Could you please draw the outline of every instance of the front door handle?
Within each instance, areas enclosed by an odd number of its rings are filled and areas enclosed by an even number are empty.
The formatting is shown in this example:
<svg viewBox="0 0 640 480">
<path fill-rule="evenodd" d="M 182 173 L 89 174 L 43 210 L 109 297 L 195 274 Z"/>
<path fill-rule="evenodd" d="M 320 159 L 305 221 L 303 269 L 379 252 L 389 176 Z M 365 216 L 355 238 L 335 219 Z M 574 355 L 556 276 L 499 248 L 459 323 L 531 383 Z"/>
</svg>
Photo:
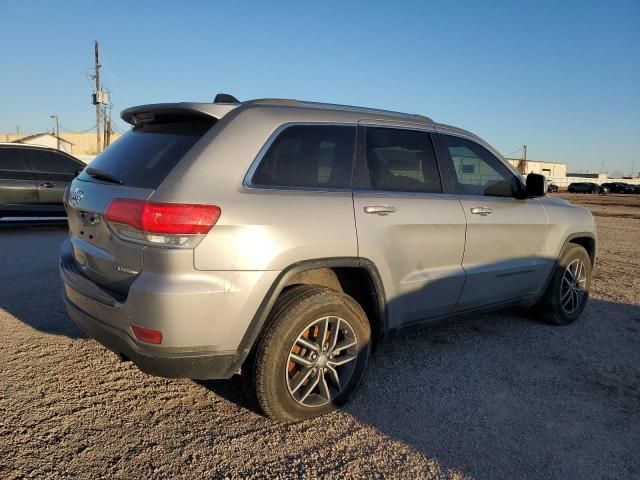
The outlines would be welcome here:
<svg viewBox="0 0 640 480">
<path fill-rule="evenodd" d="M 372 214 L 385 215 L 396 212 L 396 208 L 394 206 L 386 205 L 376 205 L 372 206 L 364 206 L 364 212 L 368 214 Z"/>
<path fill-rule="evenodd" d="M 41 184 L 41 186 L 45 188 L 51 188 L 55 187 L 55 184 L 48 182 L 46 182 Z"/>
<path fill-rule="evenodd" d="M 493 211 L 491 208 L 482 206 L 484 207 L 474 207 L 470 209 L 470 212 L 477 215 L 486 216 L 492 213 Z"/>
</svg>

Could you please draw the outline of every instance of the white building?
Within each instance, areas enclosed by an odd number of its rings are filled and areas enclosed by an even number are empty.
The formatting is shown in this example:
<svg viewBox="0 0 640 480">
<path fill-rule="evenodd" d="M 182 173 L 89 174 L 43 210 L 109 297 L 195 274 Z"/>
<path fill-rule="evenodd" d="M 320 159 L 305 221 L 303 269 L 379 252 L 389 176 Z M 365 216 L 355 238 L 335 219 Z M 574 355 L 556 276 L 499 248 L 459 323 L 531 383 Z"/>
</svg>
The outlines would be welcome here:
<svg viewBox="0 0 640 480">
<path fill-rule="evenodd" d="M 567 165 L 563 163 L 549 162 L 533 160 L 527 160 L 507 158 L 507 159 L 521 174 L 525 176 L 530 173 L 541 174 L 549 178 L 558 178 L 567 176 Z"/>
<path fill-rule="evenodd" d="M 68 153 L 72 153 L 73 143 L 60 137 L 58 137 L 53 134 L 48 132 L 44 132 L 20 138 L 19 140 L 15 140 L 11 143 L 19 143 L 36 145 L 59 149 Z"/>
</svg>

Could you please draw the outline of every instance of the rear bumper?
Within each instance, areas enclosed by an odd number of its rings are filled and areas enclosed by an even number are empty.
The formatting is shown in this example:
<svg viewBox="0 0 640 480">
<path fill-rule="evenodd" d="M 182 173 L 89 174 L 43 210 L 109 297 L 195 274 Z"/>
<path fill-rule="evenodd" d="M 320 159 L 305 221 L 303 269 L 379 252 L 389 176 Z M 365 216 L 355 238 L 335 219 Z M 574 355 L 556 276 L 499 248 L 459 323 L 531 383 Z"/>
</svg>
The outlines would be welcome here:
<svg viewBox="0 0 640 480">
<path fill-rule="evenodd" d="M 186 272 L 160 273 L 151 269 L 140 274 L 130 287 L 126 296 L 100 286 L 87 277 L 74 258 L 69 240 L 62 244 L 59 271 L 63 284 L 63 297 L 70 317 L 84 332 L 112 351 L 132 361 L 144 372 L 164 377 L 200 379 L 218 379 L 229 378 L 239 370 L 252 345 L 242 341 L 258 308 L 277 272 Z M 162 331 L 162 344 L 156 345 L 137 341 L 131 330 L 131 325 Z"/>
<path fill-rule="evenodd" d="M 241 361 L 240 355 L 235 352 L 227 353 L 172 349 L 168 351 L 139 344 L 132 339 L 129 335 L 98 320 L 86 314 L 77 307 L 63 294 L 64 300 L 70 317 L 83 332 L 107 348 L 120 356 L 132 361 L 141 371 L 153 375 L 170 378 L 211 379 L 220 379 L 229 378 L 235 373 Z"/>
</svg>

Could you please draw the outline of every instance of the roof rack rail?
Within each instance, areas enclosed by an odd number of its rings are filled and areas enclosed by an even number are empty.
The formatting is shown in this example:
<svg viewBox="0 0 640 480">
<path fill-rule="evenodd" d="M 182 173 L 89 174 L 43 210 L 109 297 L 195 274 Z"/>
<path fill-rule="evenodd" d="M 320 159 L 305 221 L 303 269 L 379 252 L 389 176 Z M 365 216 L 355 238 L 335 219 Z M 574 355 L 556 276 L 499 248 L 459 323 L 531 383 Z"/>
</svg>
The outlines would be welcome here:
<svg viewBox="0 0 640 480">
<path fill-rule="evenodd" d="M 432 123 L 433 121 L 431 118 L 423 115 L 365 107 L 337 104 L 322 102 L 304 101 L 292 99 L 263 98 L 261 99 L 256 99 L 243 102 L 243 105 L 265 105 L 282 106 L 305 107 L 311 107 L 358 112 L 372 114 L 377 114 L 388 115 L 400 118 L 425 120 Z"/>
</svg>

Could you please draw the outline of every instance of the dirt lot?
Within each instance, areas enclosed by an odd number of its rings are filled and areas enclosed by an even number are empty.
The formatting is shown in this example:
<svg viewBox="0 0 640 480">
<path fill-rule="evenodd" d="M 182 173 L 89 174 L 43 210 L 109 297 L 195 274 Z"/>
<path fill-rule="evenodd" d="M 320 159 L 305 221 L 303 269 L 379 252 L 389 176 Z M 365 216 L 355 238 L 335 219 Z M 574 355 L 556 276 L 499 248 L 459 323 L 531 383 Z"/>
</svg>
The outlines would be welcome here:
<svg viewBox="0 0 640 480">
<path fill-rule="evenodd" d="M 60 297 L 56 265 L 58 246 L 66 234 L 64 227 L 0 229 L 0 327 L 3 338 L 0 351 L 0 477 L 159 478 L 289 477 L 516 478 L 639 478 L 640 474 L 640 204 L 638 197 L 573 195 L 571 200 L 587 204 L 596 214 L 600 238 L 600 254 L 594 277 L 592 298 L 581 321 L 561 329 L 540 324 L 517 312 L 479 316 L 401 336 L 374 356 L 369 374 L 360 394 L 346 410 L 323 418 L 287 425 L 274 424 L 254 411 L 255 407 L 243 400 L 237 381 L 200 383 L 148 377 L 80 334 L 67 319 Z"/>
</svg>

